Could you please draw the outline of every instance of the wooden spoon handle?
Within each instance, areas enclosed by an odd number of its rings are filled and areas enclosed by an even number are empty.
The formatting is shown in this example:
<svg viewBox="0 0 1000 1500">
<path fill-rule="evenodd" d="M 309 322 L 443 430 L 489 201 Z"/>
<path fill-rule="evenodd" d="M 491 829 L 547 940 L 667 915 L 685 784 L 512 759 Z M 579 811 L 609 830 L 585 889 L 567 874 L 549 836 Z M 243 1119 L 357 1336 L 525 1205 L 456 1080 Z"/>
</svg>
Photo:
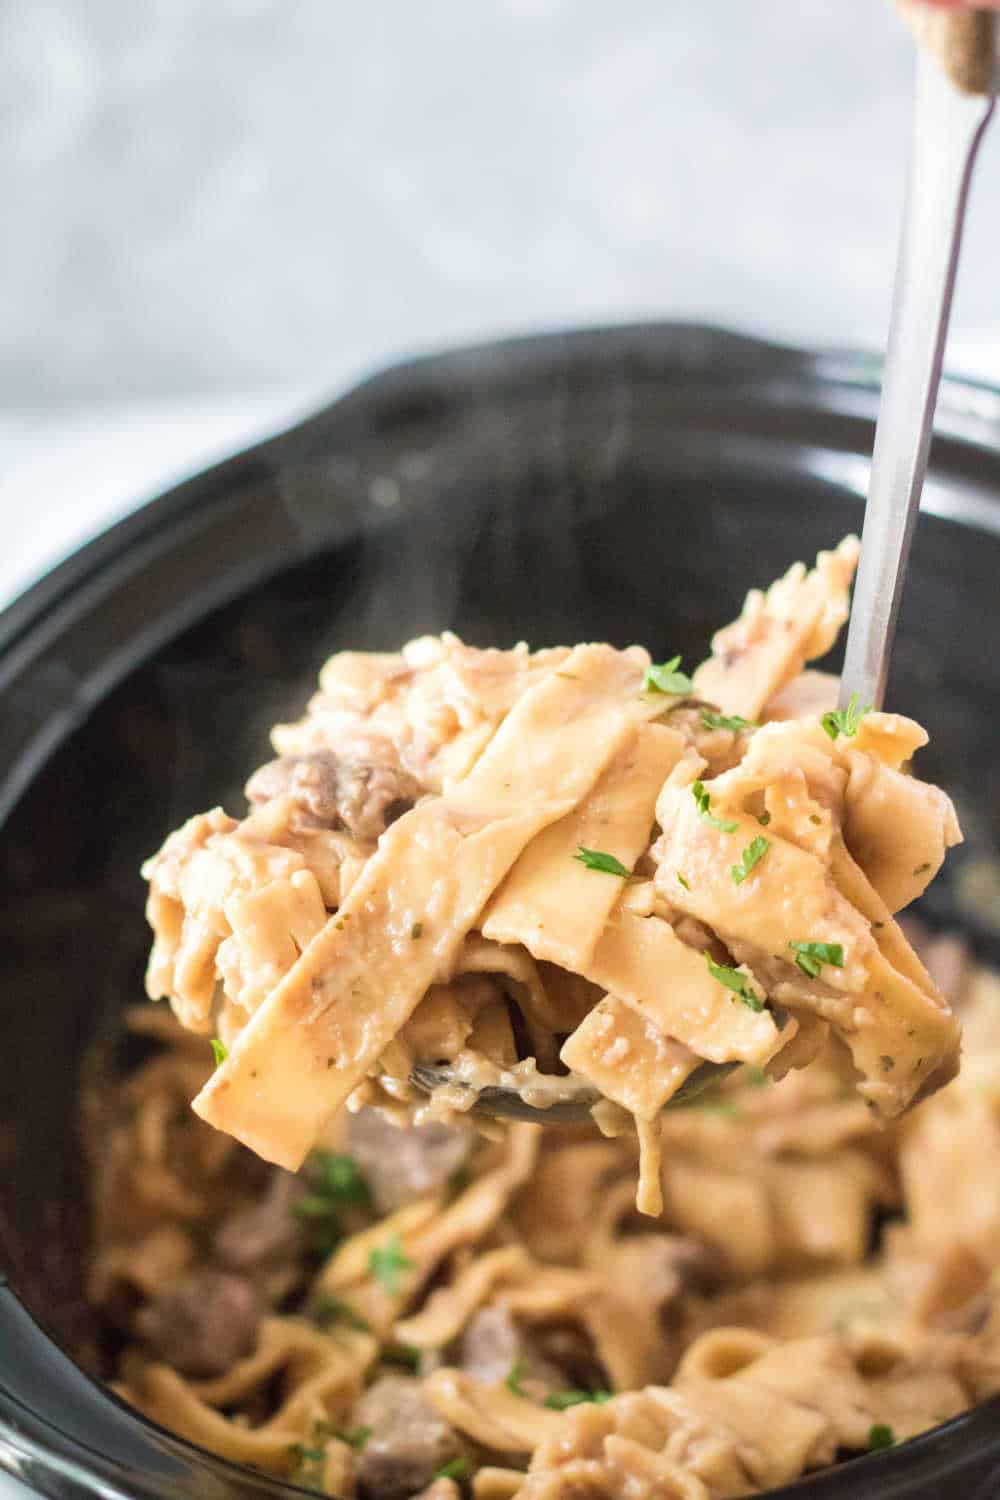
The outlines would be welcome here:
<svg viewBox="0 0 1000 1500">
<path fill-rule="evenodd" d="M 990 94 L 996 86 L 997 56 L 996 52 L 997 17 L 995 12 L 981 9 L 943 9 L 924 0 L 896 0 L 897 7 L 905 19 L 919 46 L 934 56 L 946 74 L 957 87 L 967 94 Z"/>
</svg>

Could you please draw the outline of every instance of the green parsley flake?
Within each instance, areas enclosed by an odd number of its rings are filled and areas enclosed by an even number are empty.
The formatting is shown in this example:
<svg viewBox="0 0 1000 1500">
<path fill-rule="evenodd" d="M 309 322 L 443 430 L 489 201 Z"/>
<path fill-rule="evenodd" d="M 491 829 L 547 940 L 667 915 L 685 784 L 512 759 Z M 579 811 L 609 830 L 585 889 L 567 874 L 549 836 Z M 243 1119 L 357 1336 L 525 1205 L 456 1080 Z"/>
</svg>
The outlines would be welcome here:
<svg viewBox="0 0 1000 1500">
<path fill-rule="evenodd" d="M 392 1297 L 396 1293 L 401 1273 L 412 1268 L 413 1264 L 405 1254 L 398 1234 L 393 1234 L 380 1246 L 373 1248 L 369 1255 L 369 1269 L 371 1274 L 386 1294 Z"/>
<path fill-rule="evenodd" d="M 349 1430 L 337 1430 L 334 1435 L 341 1441 L 353 1448 L 358 1450 L 363 1449 L 373 1430 L 371 1426 L 360 1426 Z"/>
<path fill-rule="evenodd" d="M 291 1455 L 296 1465 L 291 1477 L 293 1482 L 304 1488 L 320 1493 L 325 1493 L 324 1472 L 327 1454 L 325 1445 L 333 1434 L 332 1429 L 325 1422 L 314 1422 L 311 1430 L 310 1445 L 299 1443 L 292 1446 Z"/>
<path fill-rule="evenodd" d="M 754 1012 L 762 1012 L 765 1008 L 764 1003 L 751 987 L 745 975 L 734 968 L 714 963 L 707 951 L 705 957 L 708 969 L 712 977 L 732 992 L 734 996 Z"/>
<path fill-rule="evenodd" d="M 747 729 L 754 729 L 758 727 L 756 724 L 738 715 L 728 716 L 717 713 L 703 706 L 700 711 L 700 717 L 703 727 L 710 730 L 721 729 L 737 732 Z"/>
<path fill-rule="evenodd" d="M 526 1396 L 522 1383 L 526 1370 L 525 1360 L 517 1359 L 512 1365 L 505 1379 L 505 1386 L 514 1395 L 522 1398 Z"/>
<path fill-rule="evenodd" d="M 549 1409 L 560 1411 L 582 1404 L 589 1403 L 601 1405 L 605 1404 L 612 1399 L 612 1393 L 604 1390 L 588 1391 L 572 1389 L 560 1392 L 555 1392 L 546 1397 L 544 1404 Z"/>
<path fill-rule="evenodd" d="M 767 810 L 756 819 L 761 826 L 768 826 L 771 821 L 771 815 Z"/>
<path fill-rule="evenodd" d="M 459 1455 L 434 1473 L 434 1479 L 457 1479 L 467 1476 L 470 1467 L 468 1458 Z"/>
<path fill-rule="evenodd" d="M 690 884 L 682 873 L 677 872 L 677 879 L 679 883 L 685 890 L 690 891 L 691 889 Z"/>
<path fill-rule="evenodd" d="M 400 1344 L 390 1348 L 383 1348 L 379 1357 L 381 1362 L 410 1370 L 419 1376 L 422 1366 L 422 1351 L 411 1345 Z"/>
<path fill-rule="evenodd" d="M 216 1068 L 222 1065 L 228 1058 L 228 1050 L 224 1043 L 218 1038 L 211 1038 L 211 1046 Z"/>
<path fill-rule="evenodd" d="M 691 678 L 679 670 L 681 659 L 679 655 L 661 665 L 652 664 L 645 669 L 641 691 L 680 696 L 690 695 L 693 689 Z"/>
<path fill-rule="evenodd" d="M 303 1469 L 311 1465 L 321 1464 L 325 1461 L 326 1453 L 324 1448 L 316 1447 L 309 1447 L 302 1444 L 295 1444 L 291 1450 Z M 310 1477 L 300 1472 L 294 1476 L 299 1482 Z"/>
<path fill-rule="evenodd" d="M 893 1430 L 889 1425 L 878 1423 L 871 1427 L 868 1438 L 869 1451 L 879 1451 L 893 1446 L 896 1440 Z"/>
<path fill-rule="evenodd" d="M 370 1188 L 354 1159 L 350 1155 L 316 1150 L 311 1157 L 321 1175 L 321 1190 L 338 1204 L 363 1207 L 371 1206 L 372 1199 Z"/>
<path fill-rule="evenodd" d="M 578 846 L 578 852 L 572 857 L 586 866 L 587 869 L 616 876 L 625 879 L 629 879 L 632 873 L 619 860 L 612 855 L 599 851 L 588 849 L 582 846 Z"/>
<path fill-rule="evenodd" d="M 731 867 L 731 875 L 734 882 L 739 885 L 743 883 L 754 868 L 764 857 L 770 846 L 769 840 L 761 836 L 756 836 L 743 851 L 739 862 Z"/>
<path fill-rule="evenodd" d="M 696 780 L 693 784 L 691 789 L 700 815 L 709 825 L 727 834 L 736 831 L 740 825 L 736 822 L 724 821 L 719 819 L 710 812 L 711 803 L 709 794 L 705 789 L 701 780 Z"/>
<path fill-rule="evenodd" d="M 369 1186 L 352 1157 L 332 1152 L 316 1151 L 311 1154 L 307 1168 L 310 1190 L 291 1207 L 294 1217 L 310 1222 L 312 1229 L 312 1248 L 319 1253 L 327 1254 L 337 1247 L 343 1236 L 342 1211 L 346 1208 L 369 1207 L 372 1201 Z"/>
<path fill-rule="evenodd" d="M 824 964 L 836 967 L 843 967 L 844 961 L 842 944 L 815 942 L 789 942 L 789 948 L 796 953 L 795 963 L 808 977 L 815 978 L 819 977 Z"/>
<path fill-rule="evenodd" d="M 294 1451 L 302 1461 L 317 1462 L 322 1461 L 325 1457 L 325 1450 L 321 1448 L 312 1448 L 299 1444 L 295 1444 Z"/>
<path fill-rule="evenodd" d="M 350 1304 L 335 1296 L 327 1295 L 319 1298 L 312 1312 L 313 1319 L 321 1329 L 325 1331 L 338 1323 L 363 1331 L 370 1331 L 370 1325 Z"/>
<path fill-rule="evenodd" d="M 840 735 L 852 737 L 856 734 L 861 718 L 872 711 L 872 704 L 859 708 L 857 693 L 851 695 L 847 709 L 829 711 L 822 715 L 821 722 L 823 729 L 833 741 Z"/>
</svg>

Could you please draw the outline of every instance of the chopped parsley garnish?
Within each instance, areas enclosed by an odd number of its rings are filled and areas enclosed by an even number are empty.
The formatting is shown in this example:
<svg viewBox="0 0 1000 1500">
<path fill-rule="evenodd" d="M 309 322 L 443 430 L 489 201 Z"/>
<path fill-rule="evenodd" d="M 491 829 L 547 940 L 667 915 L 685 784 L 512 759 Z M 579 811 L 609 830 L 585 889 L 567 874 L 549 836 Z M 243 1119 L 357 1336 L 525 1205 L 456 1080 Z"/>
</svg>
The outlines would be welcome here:
<svg viewBox="0 0 1000 1500">
<path fill-rule="evenodd" d="M 304 1462 L 321 1462 L 325 1457 L 325 1450 L 322 1448 L 313 1448 L 300 1444 L 294 1444 L 293 1450 L 298 1458 Z"/>
<path fill-rule="evenodd" d="M 323 1151 L 314 1151 L 311 1158 L 321 1173 L 321 1191 L 341 1205 L 368 1207 L 372 1201 L 370 1188 L 354 1159 L 348 1155 Z"/>
<path fill-rule="evenodd" d="M 764 857 L 770 847 L 769 840 L 762 836 L 756 836 L 743 851 L 739 862 L 731 867 L 731 875 L 734 882 L 739 885 L 743 883 L 754 868 Z"/>
<path fill-rule="evenodd" d="M 691 678 L 679 670 L 682 657 L 678 655 L 669 661 L 662 664 L 652 664 L 645 670 L 642 686 L 642 691 L 679 696 L 687 696 L 694 690 Z"/>
<path fill-rule="evenodd" d="M 587 869 L 627 879 L 633 874 L 614 856 L 603 852 L 578 846 L 578 852 L 572 857 L 586 866 Z"/>
<path fill-rule="evenodd" d="M 789 942 L 789 948 L 796 953 L 795 964 L 809 977 L 818 978 L 824 964 L 836 967 L 843 967 L 844 961 L 842 945 L 837 943 L 809 942 Z"/>
<path fill-rule="evenodd" d="M 313 1423 L 310 1436 L 310 1445 L 299 1443 L 292 1445 L 291 1454 L 296 1466 L 291 1476 L 293 1482 L 304 1488 L 325 1494 L 324 1471 L 327 1455 L 325 1444 L 334 1433 L 327 1423 L 317 1421 Z"/>
<path fill-rule="evenodd" d="M 324 1332 L 338 1322 L 361 1331 L 370 1331 L 370 1325 L 350 1304 L 335 1296 L 325 1295 L 318 1300 L 313 1311 L 313 1319 Z"/>
<path fill-rule="evenodd" d="M 343 1233 L 342 1211 L 351 1208 L 367 1208 L 372 1204 L 369 1186 L 352 1157 L 341 1154 L 316 1150 L 310 1157 L 308 1167 L 310 1190 L 294 1203 L 291 1210 L 295 1217 L 310 1223 L 313 1233 L 313 1249 L 322 1254 L 330 1254 L 340 1241 Z"/>
<path fill-rule="evenodd" d="M 703 706 L 700 711 L 700 717 L 703 727 L 710 729 L 724 729 L 736 732 L 746 729 L 752 729 L 759 726 L 738 715 L 727 716 L 715 712 Z"/>
<path fill-rule="evenodd" d="M 524 1360 L 518 1358 L 512 1365 L 505 1379 L 505 1386 L 514 1396 L 525 1397 L 526 1393 L 523 1388 L 522 1381 L 526 1371 L 526 1366 Z"/>
<path fill-rule="evenodd" d="M 458 1479 L 466 1476 L 469 1470 L 469 1459 L 460 1455 L 443 1466 L 434 1473 L 433 1479 Z"/>
<path fill-rule="evenodd" d="M 381 1363 L 389 1364 L 408 1369 L 419 1375 L 422 1367 L 422 1351 L 411 1345 L 399 1344 L 389 1348 L 384 1348 L 379 1356 Z"/>
<path fill-rule="evenodd" d="M 691 889 L 690 884 L 682 873 L 677 872 L 677 879 L 679 883 L 685 890 L 690 891 Z"/>
<path fill-rule="evenodd" d="M 714 963 L 707 951 L 705 957 L 710 975 L 733 993 L 735 997 L 753 1011 L 762 1012 L 765 1008 L 764 1003 L 751 987 L 745 975 L 734 968 Z"/>
<path fill-rule="evenodd" d="M 771 821 L 771 814 L 766 810 L 756 819 L 761 826 L 768 826 Z"/>
<path fill-rule="evenodd" d="M 216 1068 L 222 1065 L 228 1058 L 228 1050 L 224 1043 L 218 1038 L 211 1038 L 211 1046 Z"/>
<path fill-rule="evenodd" d="M 546 1397 L 544 1404 L 547 1408 L 560 1411 L 585 1403 L 591 1403 L 601 1405 L 605 1404 L 612 1399 L 612 1393 L 604 1390 L 590 1391 L 571 1389 L 565 1391 L 555 1392 Z"/>
<path fill-rule="evenodd" d="M 696 780 L 693 784 L 691 789 L 700 815 L 709 825 L 723 832 L 730 833 L 736 831 L 739 826 L 737 822 L 720 820 L 711 813 L 711 804 L 710 795 L 705 789 L 701 780 Z"/>
<path fill-rule="evenodd" d="M 879 1423 L 872 1426 L 869 1432 L 868 1445 L 870 1451 L 878 1451 L 893 1446 L 896 1440 L 893 1430 L 889 1425 Z"/>
<path fill-rule="evenodd" d="M 851 737 L 856 735 L 861 718 L 872 710 L 872 704 L 860 707 L 856 693 L 851 695 L 847 709 L 828 711 L 822 715 L 821 722 L 823 729 L 833 741 L 840 735 Z"/>
<path fill-rule="evenodd" d="M 398 1234 L 393 1234 L 380 1246 L 373 1248 L 369 1255 L 369 1271 L 387 1295 L 392 1296 L 397 1290 L 401 1273 L 411 1269 L 413 1264 L 405 1254 Z"/>
<path fill-rule="evenodd" d="M 338 1439 L 351 1447 L 359 1450 L 364 1447 L 373 1430 L 371 1426 L 360 1426 L 349 1430 L 336 1430 L 335 1435 Z"/>
</svg>

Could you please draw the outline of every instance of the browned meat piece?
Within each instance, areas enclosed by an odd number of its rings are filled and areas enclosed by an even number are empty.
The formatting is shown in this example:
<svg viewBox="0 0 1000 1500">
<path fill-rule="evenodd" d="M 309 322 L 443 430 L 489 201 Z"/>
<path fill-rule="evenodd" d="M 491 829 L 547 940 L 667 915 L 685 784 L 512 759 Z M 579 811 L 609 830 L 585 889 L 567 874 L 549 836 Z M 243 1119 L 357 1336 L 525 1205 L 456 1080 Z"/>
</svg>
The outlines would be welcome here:
<svg viewBox="0 0 1000 1500">
<path fill-rule="evenodd" d="M 256 1267 L 295 1255 L 304 1245 L 301 1225 L 294 1215 L 294 1205 L 306 1190 L 304 1184 L 292 1174 L 278 1169 L 273 1172 L 266 1192 L 260 1200 L 231 1214 L 221 1224 L 214 1235 L 214 1249 L 219 1260 L 232 1269 L 252 1271 Z"/>
<path fill-rule="evenodd" d="M 389 742 L 372 740 L 354 745 L 348 752 L 319 751 L 298 756 L 286 756 L 268 763 L 257 770 L 246 785 L 246 794 L 251 803 L 263 803 L 279 796 L 290 796 L 297 802 L 305 825 L 332 829 L 345 828 L 361 841 L 376 840 L 395 819 L 411 808 L 422 792 L 419 782 L 401 767 Z"/>
<path fill-rule="evenodd" d="M 365 1109 L 349 1117 L 345 1149 L 353 1157 L 371 1189 L 376 1206 L 380 1212 L 388 1213 L 441 1186 L 463 1165 L 469 1153 L 472 1137 L 466 1129 L 435 1122 L 401 1129 L 377 1109 Z"/>
<path fill-rule="evenodd" d="M 203 1268 L 186 1275 L 165 1288 L 136 1317 L 137 1330 L 154 1355 L 185 1375 L 208 1378 L 221 1375 L 253 1349 L 260 1315 L 260 1307 L 256 1291 L 249 1281 L 232 1273 Z"/>
<path fill-rule="evenodd" d="M 551 1392 L 568 1384 L 564 1372 L 555 1364 L 545 1358 L 531 1339 L 518 1325 L 507 1308 L 502 1303 L 480 1309 L 468 1323 L 462 1336 L 460 1362 L 462 1369 L 485 1383 L 495 1383 L 505 1380 L 516 1368 L 520 1387 L 531 1397 L 542 1399 Z"/>
<path fill-rule="evenodd" d="M 716 1250 L 707 1245 L 681 1235 L 651 1233 L 634 1237 L 641 1248 L 644 1283 L 656 1300 L 665 1303 L 679 1292 L 711 1293 L 717 1290 L 724 1274 L 723 1264 Z"/>
<path fill-rule="evenodd" d="M 432 1482 L 440 1469 L 463 1454 L 463 1446 L 457 1434 L 424 1397 L 418 1380 L 403 1375 L 388 1375 L 377 1379 L 354 1406 L 350 1425 L 370 1429 L 370 1434 L 357 1459 L 356 1478 L 359 1494 L 367 1500 L 407 1500 Z"/>
</svg>

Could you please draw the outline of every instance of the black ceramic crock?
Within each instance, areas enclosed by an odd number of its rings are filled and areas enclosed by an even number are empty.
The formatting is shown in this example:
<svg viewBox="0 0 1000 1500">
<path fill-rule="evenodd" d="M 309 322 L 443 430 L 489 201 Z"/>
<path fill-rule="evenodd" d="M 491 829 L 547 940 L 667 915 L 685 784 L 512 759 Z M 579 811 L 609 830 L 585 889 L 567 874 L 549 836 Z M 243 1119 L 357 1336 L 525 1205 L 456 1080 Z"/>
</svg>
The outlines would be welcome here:
<svg viewBox="0 0 1000 1500">
<path fill-rule="evenodd" d="M 146 941 L 138 864 L 185 815 L 219 802 L 238 808 L 244 773 L 267 755 L 266 726 L 301 707 L 324 656 L 342 647 L 387 649 L 418 633 L 453 628 L 476 644 L 606 639 L 698 660 L 714 626 L 737 613 L 744 591 L 859 526 L 881 369 L 868 357 L 798 353 L 699 327 L 663 325 L 587 331 L 507 342 L 419 360 L 380 374 L 290 432 L 221 464 L 142 509 L 61 564 L 0 617 L 0 793 L 4 895 L 0 917 L 0 1431 L 0 1465 L 46 1496 L 223 1500 L 293 1491 L 202 1453 L 134 1415 L 81 1370 L 96 1339 L 81 1291 L 86 1254 L 86 1199 L 77 1128 L 78 1083 L 94 1046 L 114 1036 L 122 1005 L 140 997 Z M 938 428 L 893 669 L 889 703 L 934 727 L 922 769 L 956 796 L 969 840 L 932 896 L 930 920 L 953 921 L 963 866 L 1000 843 L 1000 632 L 1000 392 L 950 379 L 942 387 Z M 1000 1493 L 1000 1400 L 912 1442 L 808 1478 L 780 1493 L 821 1500 L 986 1500 Z M 972 938 L 990 955 L 990 919 Z"/>
</svg>

